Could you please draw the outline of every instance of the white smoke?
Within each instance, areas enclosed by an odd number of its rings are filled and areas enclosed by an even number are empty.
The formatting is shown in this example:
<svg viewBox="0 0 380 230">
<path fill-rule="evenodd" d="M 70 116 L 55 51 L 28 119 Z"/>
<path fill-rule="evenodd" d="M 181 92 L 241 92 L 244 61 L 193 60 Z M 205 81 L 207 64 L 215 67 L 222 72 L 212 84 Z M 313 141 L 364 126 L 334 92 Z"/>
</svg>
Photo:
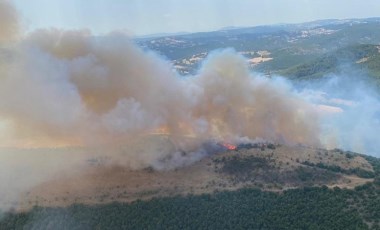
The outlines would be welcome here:
<svg viewBox="0 0 380 230">
<path fill-rule="evenodd" d="M 356 71 L 352 71 L 352 74 L 346 72 L 338 75 L 332 75 L 326 76 L 326 79 L 319 83 L 308 84 L 302 93 L 303 97 L 312 103 L 319 105 L 321 129 L 321 141 L 326 148 L 340 148 L 366 154 L 376 156 L 380 156 L 380 145 L 377 134 L 380 127 L 380 98 L 376 88 L 370 85 L 371 80 Z"/>
<path fill-rule="evenodd" d="M 8 48 L 12 56 L 3 63 L 0 91 L 0 117 L 8 121 L 14 136 L 12 140 L 16 148 L 30 142 L 33 147 L 65 145 L 91 146 L 95 144 L 106 144 L 119 143 L 160 129 L 171 136 L 174 142 L 181 142 L 182 137 L 189 135 L 200 140 L 216 139 L 222 141 L 237 137 L 262 138 L 270 141 L 288 144 L 318 144 L 318 125 L 315 118 L 313 107 L 292 92 L 289 86 L 280 82 L 253 76 L 248 70 L 245 59 L 232 50 L 217 51 L 207 59 L 199 73 L 195 76 L 183 79 L 175 73 L 170 63 L 153 53 L 145 53 L 126 36 L 119 34 L 114 34 L 99 38 L 94 37 L 87 31 L 64 31 L 53 29 L 36 31 L 28 35 L 16 45 Z"/>
</svg>

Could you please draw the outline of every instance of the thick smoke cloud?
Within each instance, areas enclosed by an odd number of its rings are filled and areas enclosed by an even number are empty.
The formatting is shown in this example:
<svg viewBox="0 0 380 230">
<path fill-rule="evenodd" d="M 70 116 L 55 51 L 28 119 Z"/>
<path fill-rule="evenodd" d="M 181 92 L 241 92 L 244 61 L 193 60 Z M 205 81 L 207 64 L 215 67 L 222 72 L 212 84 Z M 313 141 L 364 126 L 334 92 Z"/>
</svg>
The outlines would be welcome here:
<svg viewBox="0 0 380 230">
<path fill-rule="evenodd" d="M 168 134 L 176 149 L 190 150 L 206 140 L 233 141 L 237 138 L 246 137 L 251 139 L 260 138 L 270 141 L 286 144 L 301 144 L 314 145 L 318 144 L 318 126 L 313 107 L 291 91 L 290 86 L 283 82 L 254 76 L 249 72 L 245 59 L 231 50 L 214 52 L 204 63 L 198 75 L 183 79 L 177 75 L 169 62 L 153 53 L 145 52 L 139 48 L 127 37 L 121 34 L 113 34 L 102 37 L 94 37 L 87 31 L 66 31 L 52 29 L 36 31 L 28 35 L 16 45 L 6 48 L 11 55 L 2 63 L 0 91 L 0 117 L 8 122 L 10 132 L 14 135 L 11 139 L 15 147 L 73 146 L 118 145 L 157 132 Z M 138 160 L 145 166 L 151 164 L 151 158 Z M 126 153 L 128 161 L 134 162 L 134 155 Z M 156 152 L 152 159 L 166 157 Z"/>
<path fill-rule="evenodd" d="M 290 86 L 279 80 L 271 80 L 252 75 L 248 70 L 245 59 L 231 50 L 217 51 L 208 58 L 197 75 L 184 78 L 175 73 L 170 62 L 152 52 L 146 52 L 135 45 L 131 39 L 121 34 L 112 34 L 102 37 L 95 37 L 88 31 L 66 31 L 52 29 L 35 31 L 22 37 L 18 42 L 10 44 L 2 43 L 0 71 L 0 133 L 2 147 L 32 148 L 36 150 L 0 149 L 0 182 L 7 187 L 0 191 L 0 207 L 17 206 L 18 196 L 39 183 L 87 169 L 92 158 L 134 169 L 152 167 L 158 170 L 168 170 L 195 162 L 220 148 L 216 143 L 223 141 L 234 143 L 241 140 L 261 138 L 270 141 L 287 144 L 318 144 L 318 126 L 313 107 L 291 91 Z M 82 146 L 80 150 L 71 148 L 53 149 L 43 149 L 39 147 L 59 147 Z"/>
</svg>

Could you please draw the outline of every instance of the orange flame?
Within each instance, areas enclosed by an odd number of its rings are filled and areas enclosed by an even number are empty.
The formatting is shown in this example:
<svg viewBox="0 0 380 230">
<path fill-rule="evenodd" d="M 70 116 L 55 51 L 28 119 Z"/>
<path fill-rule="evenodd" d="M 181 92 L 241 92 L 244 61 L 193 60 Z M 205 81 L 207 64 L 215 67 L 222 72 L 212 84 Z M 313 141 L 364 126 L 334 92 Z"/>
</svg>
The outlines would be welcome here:
<svg viewBox="0 0 380 230">
<path fill-rule="evenodd" d="M 229 150 L 236 150 L 237 148 L 235 145 L 227 143 L 223 143 L 221 144 Z"/>
</svg>

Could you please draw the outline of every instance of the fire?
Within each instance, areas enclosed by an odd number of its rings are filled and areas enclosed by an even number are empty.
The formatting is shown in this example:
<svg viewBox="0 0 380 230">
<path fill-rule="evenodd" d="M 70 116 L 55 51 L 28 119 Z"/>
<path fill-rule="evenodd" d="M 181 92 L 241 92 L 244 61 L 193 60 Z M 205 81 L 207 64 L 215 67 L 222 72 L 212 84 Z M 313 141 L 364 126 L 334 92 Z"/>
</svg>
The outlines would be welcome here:
<svg viewBox="0 0 380 230">
<path fill-rule="evenodd" d="M 227 143 L 222 143 L 223 146 L 229 150 L 236 150 L 237 148 L 235 145 Z"/>
</svg>

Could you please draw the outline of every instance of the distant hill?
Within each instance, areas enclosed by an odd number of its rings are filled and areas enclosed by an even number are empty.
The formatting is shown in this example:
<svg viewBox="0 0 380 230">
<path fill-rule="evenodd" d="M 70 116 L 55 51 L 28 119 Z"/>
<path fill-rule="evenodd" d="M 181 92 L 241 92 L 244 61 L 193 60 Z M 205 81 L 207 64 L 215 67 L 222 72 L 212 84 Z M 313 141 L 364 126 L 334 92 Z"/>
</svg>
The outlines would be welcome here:
<svg viewBox="0 0 380 230">
<path fill-rule="evenodd" d="M 232 48 L 241 53 L 255 53 L 246 58 L 260 57 L 257 51 L 269 51 L 271 60 L 251 66 L 253 70 L 261 72 L 274 71 L 282 71 L 308 61 L 313 61 L 317 58 L 339 49 L 362 44 L 380 44 L 380 18 L 369 18 L 367 19 L 323 20 L 297 24 L 284 24 L 239 28 L 224 28 L 221 30 L 209 32 L 192 33 L 180 35 L 169 35 L 161 37 L 156 37 L 140 39 L 136 39 L 137 43 L 144 48 L 153 50 L 166 57 L 170 60 L 178 67 L 178 71 L 184 74 L 195 73 L 199 67 L 199 64 L 189 61 L 194 57 L 204 56 L 215 49 Z"/>
<path fill-rule="evenodd" d="M 372 81 L 380 87 L 380 45 L 372 45 L 364 44 L 360 45 L 348 46 L 326 54 L 314 59 L 278 72 L 280 74 L 295 80 L 314 80 L 331 73 L 338 74 L 347 69 L 361 72 L 362 74 L 370 77 L 368 80 Z"/>
</svg>

